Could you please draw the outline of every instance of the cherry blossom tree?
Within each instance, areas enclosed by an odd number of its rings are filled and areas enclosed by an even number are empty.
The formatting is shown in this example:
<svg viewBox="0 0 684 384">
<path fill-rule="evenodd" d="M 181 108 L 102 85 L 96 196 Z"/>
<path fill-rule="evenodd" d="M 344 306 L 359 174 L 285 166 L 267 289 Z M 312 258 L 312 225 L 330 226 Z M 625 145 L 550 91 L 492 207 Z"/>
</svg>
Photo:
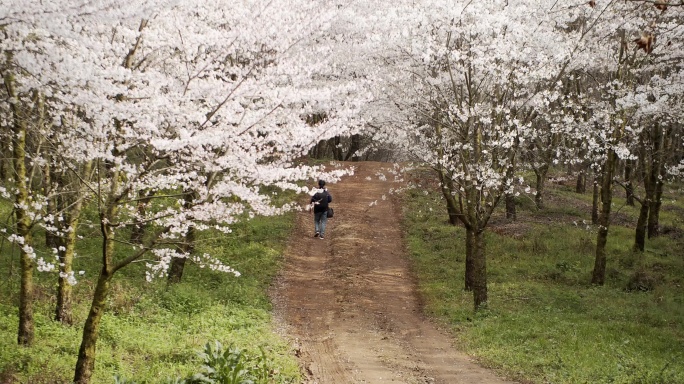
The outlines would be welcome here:
<svg viewBox="0 0 684 384">
<path fill-rule="evenodd" d="M 345 172 L 294 164 L 293 159 L 302 155 L 317 141 L 340 135 L 360 124 L 355 113 L 364 102 L 363 91 L 351 82 L 320 83 L 335 70 L 323 59 L 328 48 L 309 40 L 325 29 L 338 8 L 316 3 L 283 1 L 201 2 L 148 1 L 134 5 L 108 1 L 89 2 L 76 6 L 70 1 L 45 4 L 32 0 L 0 17 L 7 22 L 2 49 L 12 54 L 13 71 L 6 76 L 16 76 L 20 93 L 39 89 L 49 100 L 53 115 L 51 139 L 61 144 L 63 168 L 92 165 L 93 180 L 82 180 L 97 207 L 102 240 L 101 266 L 84 331 L 74 378 L 76 383 L 88 383 L 93 371 L 98 331 L 112 279 L 118 271 L 152 251 L 158 261 L 149 265 L 148 279 L 165 275 L 172 258 L 189 258 L 188 248 L 177 247 L 188 232 L 212 229 L 229 232 L 231 223 L 257 215 L 273 215 L 299 207 L 295 204 L 276 205 L 264 187 L 307 192 L 296 182 L 323 175 L 332 182 Z M 211 255 L 192 255 L 193 261 L 231 273 L 240 274 Z M 130 228 L 148 224 L 150 229 L 139 244 L 128 243 Z M 138 210 L 141 190 L 149 197 L 162 201 L 163 208 Z M 323 109 L 329 117 L 324 124 L 312 127 L 305 123 L 307 115 Z M 74 124 L 63 130 L 66 116 Z M 26 234 L 17 232 L 17 237 L 26 240 Z"/>
<path fill-rule="evenodd" d="M 668 125 L 670 121 L 678 119 L 680 109 L 676 105 L 681 96 L 681 72 L 682 42 L 681 7 L 672 7 L 651 2 L 635 1 L 630 2 L 606 1 L 585 5 L 582 17 L 577 19 L 577 27 L 588 31 L 571 65 L 574 72 L 582 79 L 582 96 L 575 105 L 575 109 L 585 111 L 586 118 L 577 119 L 575 134 L 587 142 L 588 151 L 595 160 L 594 167 L 599 170 L 600 209 L 597 221 L 598 229 L 595 264 L 592 279 L 593 284 L 604 284 L 607 257 L 605 248 L 611 219 L 611 209 L 613 202 L 613 186 L 616 176 L 616 167 L 619 160 L 635 159 L 634 144 L 649 124 Z"/>
<path fill-rule="evenodd" d="M 582 31 L 572 31 L 569 25 L 576 17 L 571 7 L 553 2 L 518 2 L 514 5 L 504 1 L 447 3 L 434 0 L 420 12 L 413 12 L 405 24 L 405 44 L 401 47 L 404 78 L 392 85 L 397 92 L 393 101 L 411 124 L 400 134 L 395 133 L 402 127 L 392 124 L 378 135 L 405 143 L 406 152 L 416 159 L 433 167 L 438 173 L 444 196 L 451 211 L 466 226 L 466 287 L 473 290 L 475 308 L 482 308 L 487 301 L 486 264 L 484 236 L 489 221 L 501 198 L 515 189 L 521 146 L 532 141 L 551 122 L 541 123 L 549 114 L 550 106 L 562 95 L 557 86 L 582 38 Z"/>
</svg>

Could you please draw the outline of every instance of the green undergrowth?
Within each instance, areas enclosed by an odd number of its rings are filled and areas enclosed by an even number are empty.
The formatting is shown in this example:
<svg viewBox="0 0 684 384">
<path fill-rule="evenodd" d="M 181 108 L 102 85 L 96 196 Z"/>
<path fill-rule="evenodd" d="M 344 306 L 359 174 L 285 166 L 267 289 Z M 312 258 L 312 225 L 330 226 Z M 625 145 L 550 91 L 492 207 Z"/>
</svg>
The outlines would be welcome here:
<svg viewBox="0 0 684 384">
<path fill-rule="evenodd" d="M 669 229 L 667 234 L 647 242 L 645 253 L 631 251 L 638 208 L 626 206 L 620 196 L 615 199 L 615 211 L 619 216 L 609 229 L 607 279 L 605 286 L 590 285 L 596 239 L 596 228 L 590 224 L 591 194 L 577 195 L 573 192 L 553 187 L 548 192 L 547 209 L 538 212 L 521 197 L 518 209 L 518 221 L 506 221 L 499 212 L 487 230 L 486 243 L 489 300 L 486 310 L 474 312 L 472 294 L 464 290 L 465 230 L 460 226 L 450 226 L 438 191 L 426 195 L 423 191 L 409 190 L 405 198 L 405 222 L 408 243 L 427 311 L 453 328 L 460 347 L 484 364 L 511 378 L 532 383 L 573 383 L 670 384 L 684 382 L 684 271 L 684 261 L 681 250 L 684 245 L 683 193 L 675 189 L 668 189 L 661 216 L 661 227 Z"/>
<path fill-rule="evenodd" d="M 262 351 L 271 363 L 271 383 L 300 382 L 299 368 L 290 347 L 272 328 L 271 305 L 266 292 L 278 269 L 285 241 L 291 231 L 293 215 L 279 217 L 259 218 L 235 225 L 232 233 L 206 232 L 198 236 L 197 254 L 208 253 L 239 271 L 240 277 L 187 263 L 182 283 L 168 287 L 164 279 L 145 281 L 146 259 L 123 269 L 114 277 L 107 311 L 102 320 L 97 349 L 96 369 L 92 383 L 114 383 L 115 376 L 139 383 L 162 383 L 169 379 L 183 378 L 201 371 L 202 362 L 200 354 L 208 343 L 218 342 L 239 349 L 252 356 L 261 356 Z M 35 341 L 33 346 L 26 348 L 16 346 L 19 263 L 16 251 L 6 242 L 0 252 L 0 383 L 68 383 L 72 380 L 83 325 L 88 311 L 95 280 L 101 244 L 93 229 L 83 224 L 84 239 L 79 242 L 74 269 L 87 271 L 74 288 L 74 326 L 57 324 L 52 319 L 56 273 L 36 273 Z M 42 241 L 41 234 L 36 233 L 36 245 Z"/>
</svg>

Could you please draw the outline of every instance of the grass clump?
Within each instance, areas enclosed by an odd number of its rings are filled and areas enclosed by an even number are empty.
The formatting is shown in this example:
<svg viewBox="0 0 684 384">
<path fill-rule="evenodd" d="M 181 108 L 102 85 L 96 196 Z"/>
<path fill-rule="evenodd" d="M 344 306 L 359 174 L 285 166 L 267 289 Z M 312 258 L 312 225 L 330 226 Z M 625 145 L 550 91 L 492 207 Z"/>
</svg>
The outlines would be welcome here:
<svg viewBox="0 0 684 384">
<path fill-rule="evenodd" d="M 509 377 L 527 382 L 564 384 L 585 383 L 657 384 L 684 383 L 684 367 L 679 362 L 684 359 L 684 293 L 682 282 L 684 262 L 679 251 L 684 245 L 682 237 L 664 236 L 648 241 L 646 253 L 633 253 L 632 248 L 637 211 L 632 207 L 620 209 L 618 223 L 611 225 L 607 248 L 609 259 L 606 285 L 600 287 L 591 285 L 596 233 L 590 222 L 590 196 L 577 194 L 550 189 L 549 194 L 561 194 L 563 198 L 548 199 L 546 210 L 520 209 L 517 222 L 506 221 L 500 211 L 493 219 L 486 236 L 486 244 L 489 296 L 488 309 L 473 313 L 472 293 L 464 290 L 465 229 L 448 224 L 445 206 L 438 193 L 425 195 L 422 191 L 407 191 L 405 221 L 408 243 L 427 311 L 451 326 L 462 349 L 475 356 L 483 364 L 497 369 Z M 677 199 L 669 198 L 664 206 L 660 221 L 674 233 L 682 230 L 682 221 L 669 213 L 676 209 Z M 616 197 L 618 207 L 624 203 Z"/>
</svg>

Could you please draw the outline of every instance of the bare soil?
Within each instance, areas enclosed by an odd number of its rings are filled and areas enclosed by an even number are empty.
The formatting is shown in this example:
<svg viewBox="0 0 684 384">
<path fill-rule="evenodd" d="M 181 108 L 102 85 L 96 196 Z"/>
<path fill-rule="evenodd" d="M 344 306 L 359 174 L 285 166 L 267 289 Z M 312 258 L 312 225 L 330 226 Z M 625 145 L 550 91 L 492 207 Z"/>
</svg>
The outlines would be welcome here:
<svg viewBox="0 0 684 384">
<path fill-rule="evenodd" d="M 391 164 L 363 162 L 343 165 L 356 167 L 355 175 L 344 177 L 340 183 L 329 185 L 336 216 L 329 220 L 325 240 L 313 238 L 313 214 L 304 211 L 298 215 L 295 230 L 287 248 L 284 268 L 272 293 L 277 318 L 292 341 L 306 376 L 306 383 L 454 383 L 513 383 L 499 377 L 493 372 L 480 366 L 459 350 L 450 334 L 440 329 L 423 315 L 401 229 L 401 208 L 398 200 L 389 192 L 402 186 L 390 172 Z"/>
</svg>

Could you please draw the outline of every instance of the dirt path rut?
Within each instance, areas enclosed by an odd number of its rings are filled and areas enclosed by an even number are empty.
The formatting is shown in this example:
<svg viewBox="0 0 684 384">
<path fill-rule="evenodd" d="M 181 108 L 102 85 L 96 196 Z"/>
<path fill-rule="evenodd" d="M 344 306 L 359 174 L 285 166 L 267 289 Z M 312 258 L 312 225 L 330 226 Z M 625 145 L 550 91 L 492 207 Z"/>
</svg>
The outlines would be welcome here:
<svg viewBox="0 0 684 384">
<path fill-rule="evenodd" d="M 307 383 L 331 384 L 370 383 L 512 383 L 479 366 L 454 348 L 450 337 L 438 329 L 422 315 L 414 281 L 411 275 L 400 228 L 401 210 L 396 200 L 388 192 L 401 186 L 395 180 L 390 163 L 354 163 L 356 173 L 329 187 L 334 200 L 335 217 L 329 221 L 325 240 L 313 238 L 313 215 L 305 212 L 298 214 L 296 231 L 288 246 L 284 269 L 273 295 L 277 316 L 297 347 L 297 352 L 308 375 Z"/>
</svg>

